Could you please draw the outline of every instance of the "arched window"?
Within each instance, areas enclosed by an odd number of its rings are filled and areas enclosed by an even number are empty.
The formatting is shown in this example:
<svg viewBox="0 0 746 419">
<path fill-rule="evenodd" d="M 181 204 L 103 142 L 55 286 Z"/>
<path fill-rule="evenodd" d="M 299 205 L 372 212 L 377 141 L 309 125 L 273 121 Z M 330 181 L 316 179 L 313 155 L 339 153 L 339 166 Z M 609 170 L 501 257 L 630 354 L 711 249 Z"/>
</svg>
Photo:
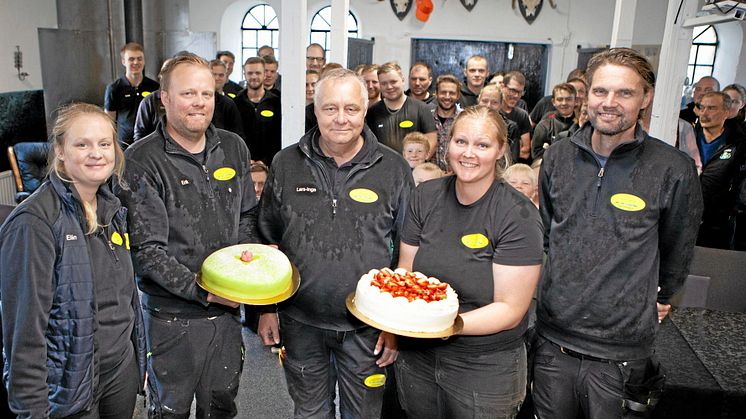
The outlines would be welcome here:
<svg viewBox="0 0 746 419">
<path fill-rule="evenodd" d="M 317 43 L 323 46 L 328 57 L 331 27 L 331 6 L 326 6 L 318 11 L 313 17 L 311 21 L 310 34 L 310 43 Z M 359 37 L 357 18 L 349 11 L 347 18 L 348 36 L 355 38 Z"/>
<path fill-rule="evenodd" d="M 253 7 L 246 13 L 242 22 L 241 29 L 241 52 L 240 63 L 236 63 L 236 67 L 241 68 L 246 59 L 257 56 L 258 49 L 262 46 L 267 45 L 275 48 L 275 56 L 279 61 L 279 25 L 277 16 L 273 8 L 267 4 L 261 4 Z"/>
<path fill-rule="evenodd" d="M 711 76 L 713 72 L 715 59 L 718 46 L 718 38 L 717 33 L 712 25 L 693 28 L 693 38 L 688 65 L 687 74 L 690 86 L 704 76 Z"/>
</svg>

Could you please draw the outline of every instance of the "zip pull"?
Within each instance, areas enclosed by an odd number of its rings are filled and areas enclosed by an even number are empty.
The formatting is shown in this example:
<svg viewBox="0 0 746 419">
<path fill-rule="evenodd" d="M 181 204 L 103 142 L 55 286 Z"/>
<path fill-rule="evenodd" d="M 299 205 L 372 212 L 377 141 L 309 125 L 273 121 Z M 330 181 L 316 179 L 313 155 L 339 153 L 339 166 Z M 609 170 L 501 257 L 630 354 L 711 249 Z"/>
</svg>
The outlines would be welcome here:
<svg viewBox="0 0 746 419">
<path fill-rule="evenodd" d="M 111 251 L 113 256 L 114 256 L 116 262 L 119 262 L 119 259 L 116 253 L 115 248 L 113 244 L 110 240 L 107 240 L 107 242 Z"/>
<path fill-rule="evenodd" d="M 333 217 L 336 216 L 337 208 L 337 200 L 335 197 L 333 200 L 332 198 L 332 203 Z"/>
<path fill-rule="evenodd" d="M 209 173 L 208 170 L 204 164 L 200 166 L 202 167 L 204 173 L 207 174 Z"/>
<path fill-rule="evenodd" d="M 599 187 L 600 189 L 602 179 L 604 175 L 604 167 L 601 167 L 599 172 L 597 176 L 598 176 L 598 180 L 597 187 Z"/>
</svg>

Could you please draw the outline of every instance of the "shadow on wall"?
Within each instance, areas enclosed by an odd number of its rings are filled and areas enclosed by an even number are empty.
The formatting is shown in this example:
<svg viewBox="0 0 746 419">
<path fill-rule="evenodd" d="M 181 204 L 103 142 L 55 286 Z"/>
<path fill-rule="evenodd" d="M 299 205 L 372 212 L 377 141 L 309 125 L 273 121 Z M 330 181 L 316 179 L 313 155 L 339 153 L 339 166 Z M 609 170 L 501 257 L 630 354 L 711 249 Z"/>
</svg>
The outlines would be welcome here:
<svg viewBox="0 0 746 419">
<path fill-rule="evenodd" d="M 17 92 L 0 93 L 0 171 L 10 170 L 6 151 L 8 147 L 20 142 L 33 141 L 46 141 L 47 137 L 43 89 Z"/>
</svg>

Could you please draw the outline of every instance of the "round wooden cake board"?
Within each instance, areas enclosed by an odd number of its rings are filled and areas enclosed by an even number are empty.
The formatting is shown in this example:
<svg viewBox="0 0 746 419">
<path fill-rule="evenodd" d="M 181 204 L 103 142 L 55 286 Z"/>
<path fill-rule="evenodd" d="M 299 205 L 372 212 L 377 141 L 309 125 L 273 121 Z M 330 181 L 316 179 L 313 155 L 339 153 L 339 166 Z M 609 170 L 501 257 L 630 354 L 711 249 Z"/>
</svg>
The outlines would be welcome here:
<svg viewBox="0 0 746 419">
<path fill-rule="evenodd" d="M 251 296 L 240 294 L 227 293 L 221 290 L 214 289 L 210 286 L 202 281 L 201 275 L 197 275 L 197 283 L 200 287 L 209 292 L 220 297 L 236 302 L 252 305 L 267 305 L 279 303 L 288 299 L 295 294 L 299 287 L 300 283 L 300 276 L 297 267 L 291 263 L 292 271 L 291 287 L 287 290 L 276 296 L 271 298 L 252 298 Z"/>
<path fill-rule="evenodd" d="M 371 319 L 363 314 L 356 308 L 354 300 L 355 293 L 353 291 L 346 299 L 346 305 L 349 311 L 356 317 L 363 322 L 377 329 L 398 335 L 416 338 L 446 338 L 458 333 L 463 329 L 463 321 L 460 315 L 457 315 L 453 325 L 450 327 L 441 331 L 435 332 L 415 332 L 402 330 L 386 326 Z"/>
</svg>

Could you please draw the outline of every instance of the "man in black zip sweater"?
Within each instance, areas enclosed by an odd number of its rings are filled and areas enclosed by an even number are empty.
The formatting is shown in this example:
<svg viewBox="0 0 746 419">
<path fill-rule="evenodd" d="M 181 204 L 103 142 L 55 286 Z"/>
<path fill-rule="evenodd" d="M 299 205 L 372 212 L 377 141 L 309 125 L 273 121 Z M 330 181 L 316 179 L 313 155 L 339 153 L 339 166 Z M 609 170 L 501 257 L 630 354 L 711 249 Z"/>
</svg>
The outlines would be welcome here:
<svg viewBox="0 0 746 419">
<path fill-rule="evenodd" d="M 702 211 L 702 197 L 693 160 L 675 148 L 647 135 L 638 122 L 640 111 L 650 105 L 655 80 L 651 65 L 633 49 L 617 48 L 596 55 L 590 62 L 587 73 L 590 83 L 588 106 L 590 124 L 577 131 L 570 139 L 557 142 L 545 152 L 540 175 L 540 208 L 545 230 L 545 250 L 548 254 L 538 291 L 533 396 L 538 418 L 599 418 L 626 417 L 635 412 L 648 413 L 653 408 L 663 380 L 653 356 L 653 345 L 658 326 L 670 309 L 670 299 L 681 287 L 687 275 Z"/>
<path fill-rule="evenodd" d="M 380 418 L 384 391 L 387 385 L 385 367 L 395 360 L 397 353 L 393 336 L 364 325 L 346 311 L 345 298 L 354 291 L 359 278 L 372 269 L 395 265 L 397 243 L 413 181 L 411 171 L 401 155 L 381 144 L 365 125 L 367 93 L 364 81 L 349 70 L 337 69 L 326 73 L 316 86 L 314 102 L 318 125 L 304 135 L 299 142 L 279 152 L 273 162 L 260 202 L 258 228 L 264 239 L 278 246 L 299 269 L 302 280 L 297 295 L 279 307 L 279 326 L 277 313 L 262 313 L 257 331 L 266 346 L 280 343 L 280 330 L 286 353 L 284 366 L 289 392 L 295 404 L 295 417 L 333 417 L 335 409 L 330 394 L 334 394 L 334 381 L 338 379 L 342 417 Z"/>
<path fill-rule="evenodd" d="M 215 82 L 205 60 L 192 54 L 175 57 L 163 70 L 161 98 L 166 114 L 153 133 L 135 143 L 126 151 L 127 165 L 125 177 L 129 187 L 120 193 L 120 199 L 128 206 L 132 255 L 142 297 L 148 345 L 148 385 L 151 417 L 189 418 L 191 402 L 196 399 L 196 417 L 233 417 L 238 413 L 235 402 L 243 364 L 243 344 L 237 304 L 200 289 L 196 281 L 203 260 L 214 251 L 239 243 L 256 242 L 255 221 L 256 200 L 250 173 L 250 154 L 243 140 L 236 134 L 216 128 L 210 123 L 214 109 Z"/>
</svg>

